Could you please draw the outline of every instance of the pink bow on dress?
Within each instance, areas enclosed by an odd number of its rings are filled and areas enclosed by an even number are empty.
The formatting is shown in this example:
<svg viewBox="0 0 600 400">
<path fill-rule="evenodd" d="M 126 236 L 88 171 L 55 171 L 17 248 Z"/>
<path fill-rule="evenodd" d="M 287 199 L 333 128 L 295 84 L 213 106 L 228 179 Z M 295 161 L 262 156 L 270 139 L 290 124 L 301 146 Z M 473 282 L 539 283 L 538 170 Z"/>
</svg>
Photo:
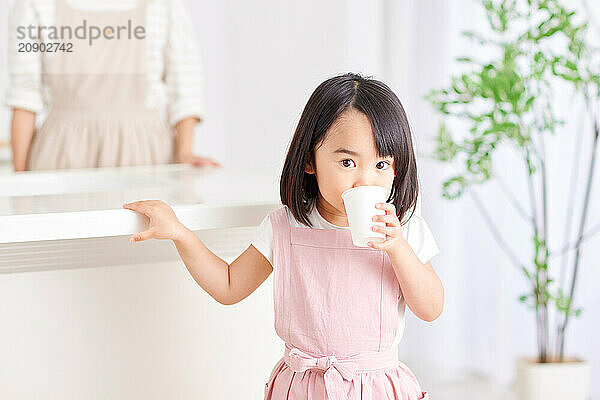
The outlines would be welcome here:
<svg viewBox="0 0 600 400">
<path fill-rule="evenodd" d="M 344 389 L 344 380 L 351 381 L 356 375 L 358 364 L 348 360 L 338 360 L 335 356 L 313 357 L 296 348 L 292 348 L 289 353 L 289 358 L 288 365 L 294 372 L 303 372 L 311 368 L 317 368 L 325 371 L 324 376 L 325 387 L 328 398 L 332 400 L 347 400 L 348 396 Z"/>
</svg>

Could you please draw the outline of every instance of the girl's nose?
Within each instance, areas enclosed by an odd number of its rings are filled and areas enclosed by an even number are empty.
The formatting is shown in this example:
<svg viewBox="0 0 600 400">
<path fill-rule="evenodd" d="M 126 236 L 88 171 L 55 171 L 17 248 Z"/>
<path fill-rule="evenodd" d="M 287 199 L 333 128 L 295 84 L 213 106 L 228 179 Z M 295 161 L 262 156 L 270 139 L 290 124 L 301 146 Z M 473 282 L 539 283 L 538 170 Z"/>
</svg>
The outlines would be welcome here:
<svg viewBox="0 0 600 400">
<path fill-rule="evenodd" d="M 355 183 L 354 181 L 353 187 L 375 185 L 375 180 L 376 176 L 372 172 L 367 169 L 359 169 L 354 176 Z"/>
<path fill-rule="evenodd" d="M 359 179 L 357 179 L 353 185 L 353 187 L 364 186 L 368 186 L 373 185 L 373 181 L 370 177 L 364 176 L 366 177 L 362 177 Z"/>
</svg>

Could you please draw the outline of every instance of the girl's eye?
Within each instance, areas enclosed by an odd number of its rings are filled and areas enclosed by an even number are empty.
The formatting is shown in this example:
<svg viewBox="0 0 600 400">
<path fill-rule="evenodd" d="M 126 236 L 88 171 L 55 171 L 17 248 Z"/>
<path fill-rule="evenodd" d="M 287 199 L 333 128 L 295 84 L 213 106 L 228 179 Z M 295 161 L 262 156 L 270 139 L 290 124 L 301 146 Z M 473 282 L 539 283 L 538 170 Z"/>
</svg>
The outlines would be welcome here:
<svg viewBox="0 0 600 400">
<path fill-rule="evenodd" d="M 376 168 L 381 170 L 385 170 L 385 169 L 389 168 L 390 164 L 389 162 L 385 161 L 380 161 L 376 164 Z"/>
<path fill-rule="evenodd" d="M 351 168 L 349 167 L 354 167 L 355 165 L 354 161 L 350 159 L 345 159 L 341 161 L 341 165 L 344 167 Z"/>
</svg>

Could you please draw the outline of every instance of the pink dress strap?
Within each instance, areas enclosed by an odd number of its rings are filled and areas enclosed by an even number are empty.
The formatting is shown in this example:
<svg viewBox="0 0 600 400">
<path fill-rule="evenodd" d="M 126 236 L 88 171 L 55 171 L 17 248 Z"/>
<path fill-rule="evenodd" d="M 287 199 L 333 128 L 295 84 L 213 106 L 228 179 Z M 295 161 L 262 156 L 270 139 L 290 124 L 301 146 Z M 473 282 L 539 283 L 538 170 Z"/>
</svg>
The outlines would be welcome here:
<svg viewBox="0 0 600 400">
<path fill-rule="evenodd" d="M 272 225 L 275 239 L 275 231 L 277 231 L 279 236 L 285 239 L 290 240 L 290 226 L 287 214 L 287 208 L 284 206 L 270 212 L 269 214 L 269 218 Z"/>
</svg>

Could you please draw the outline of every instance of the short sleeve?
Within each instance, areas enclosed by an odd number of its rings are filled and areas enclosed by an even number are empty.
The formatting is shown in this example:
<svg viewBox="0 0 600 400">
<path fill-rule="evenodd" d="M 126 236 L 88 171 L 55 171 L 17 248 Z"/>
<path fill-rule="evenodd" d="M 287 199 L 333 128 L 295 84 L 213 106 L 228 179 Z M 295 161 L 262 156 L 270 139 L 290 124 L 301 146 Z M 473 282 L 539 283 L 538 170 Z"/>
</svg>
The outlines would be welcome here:
<svg viewBox="0 0 600 400">
<path fill-rule="evenodd" d="M 405 238 L 415 253 L 422 263 L 425 263 L 440 252 L 439 250 L 432 233 L 423 217 L 415 213 L 411 218 L 407 224 Z"/>
<path fill-rule="evenodd" d="M 38 17 L 31 1 L 23 0 L 14 2 L 10 12 L 10 31 L 18 34 L 11 34 L 9 40 L 8 60 L 10 80 L 5 99 L 6 107 L 25 109 L 37 113 L 44 110 L 41 82 L 42 61 L 40 52 L 19 52 L 19 44 L 38 43 L 38 40 L 29 37 L 23 27 L 39 25 Z"/>
<path fill-rule="evenodd" d="M 425 220 L 421 215 L 420 199 L 418 199 L 413 214 L 403 227 L 403 230 L 405 238 L 417 256 L 422 263 L 426 263 L 433 257 L 439 253 L 438 247 L 432 233 Z M 408 216 L 412 211 L 413 210 L 408 210 Z"/>
<path fill-rule="evenodd" d="M 168 121 L 173 126 L 183 119 L 189 117 L 195 117 L 204 120 L 203 85 L 201 58 L 200 52 L 196 42 L 196 38 L 189 12 L 186 11 L 183 0 L 171 0 L 171 6 L 168 33 L 168 39 L 165 54 L 165 74 L 164 78 L 168 95 Z"/>
<path fill-rule="evenodd" d="M 263 220 L 259 226 L 256 235 L 251 243 L 273 266 L 273 232 L 272 225 L 268 214 Z"/>
</svg>

